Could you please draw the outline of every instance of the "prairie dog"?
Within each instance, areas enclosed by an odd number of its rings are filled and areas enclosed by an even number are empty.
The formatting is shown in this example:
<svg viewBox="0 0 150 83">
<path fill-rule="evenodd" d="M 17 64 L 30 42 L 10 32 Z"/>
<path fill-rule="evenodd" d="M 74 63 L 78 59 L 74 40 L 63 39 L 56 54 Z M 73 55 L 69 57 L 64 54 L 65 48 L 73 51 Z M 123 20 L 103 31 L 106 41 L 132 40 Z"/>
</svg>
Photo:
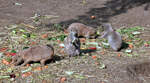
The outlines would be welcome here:
<svg viewBox="0 0 150 83">
<path fill-rule="evenodd" d="M 121 49 L 122 43 L 122 39 L 120 33 L 116 32 L 112 27 L 110 23 L 105 23 L 103 24 L 104 30 L 104 34 L 100 37 L 102 38 L 106 38 L 107 39 L 109 44 L 113 50 L 118 51 Z"/>
<path fill-rule="evenodd" d="M 95 38 L 96 36 L 96 29 L 94 29 L 94 28 L 81 23 L 73 23 L 71 24 L 70 24 L 67 30 L 67 32 L 70 32 L 72 30 L 76 30 L 78 34 L 78 36 L 82 36 L 86 38 Z"/>
<path fill-rule="evenodd" d="M 54 48 L 50 45 L 38 45 L 40 46 L 36 46 L 28 48 L 17 53 L 17 55 L 12 58 L 12 63 L 15 65 L 19 65 L 23 60 L 24 63 L 20 65 L 23 66 L 27 64 L 32 61 L 34 62 L 41 61 L 39 62 L 43 65 L 45 65 L 45 63 L 47 60 L 51 60 L 53 58 L 54 54 Z"/>
<path fill-rule="evenodd" d="M 77 30 L 71 30 L 71 31 L 67 37 L 65 38 L 64 43 L 65 47 L 64 50 L 65 48 L 65 53 L 70 56 L 75 56 L 80 54 L 80 41 L 78 37 L 78 35 L 76 31 Z"/>
</svg>

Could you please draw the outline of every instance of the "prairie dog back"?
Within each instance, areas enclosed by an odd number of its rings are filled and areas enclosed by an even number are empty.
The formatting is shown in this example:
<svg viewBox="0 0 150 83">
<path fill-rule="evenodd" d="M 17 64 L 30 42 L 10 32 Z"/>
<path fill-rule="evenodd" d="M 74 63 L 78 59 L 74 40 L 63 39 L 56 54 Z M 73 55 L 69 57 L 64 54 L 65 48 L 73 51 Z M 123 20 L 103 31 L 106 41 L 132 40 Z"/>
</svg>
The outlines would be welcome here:
<svg viewBox="0 0 150 83">
<path fill-rule="evenodd" d="M 72 30 L 76 30 L 78 34 L 78 36 L 82 36 L 88 38 L 92 37 L 92 36 L 96 35 L 96 29 L 95 29 L 92 27 L 85 25 L 81 23 L 73 23 L 71 24 L 70 24 L 67 30 L 67 32 L 70 32 Z"/>
<path fill-rule="evenodd" d="M 34 62 L 41 61 L 39 62 L 43 65 L 45 65 L 45 62 L 48 60 L 52 60 L 54 55 L 54 48 L 50 45 L 41 45 L 37 46 L 31 47 L 30 48 L 23 50 L 17 53 L 18 54 L 14 57 L 13 58 L 12 63 L 14 63 L 14 65 L 19 65 L 23 60 L 23 64 L 20 64 L 23 66 L 32 61 Z"/>
</svg>

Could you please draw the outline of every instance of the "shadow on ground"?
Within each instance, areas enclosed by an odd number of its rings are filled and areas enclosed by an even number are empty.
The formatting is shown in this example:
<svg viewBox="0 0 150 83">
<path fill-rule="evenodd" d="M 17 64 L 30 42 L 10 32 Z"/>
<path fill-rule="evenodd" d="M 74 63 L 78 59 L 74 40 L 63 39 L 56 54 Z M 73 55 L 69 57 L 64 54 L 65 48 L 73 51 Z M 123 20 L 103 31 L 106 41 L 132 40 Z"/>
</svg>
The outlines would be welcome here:
<svg viewBox="0 0 150 83">
<path fill-rule="evenodd" d="M 150 68 L 150 62 L 142 62 L 144 63 L 140 63 L 132 64 L 127 66 L 127 73 L 129 77 L 135 80 L 139 81 L 139 83 L 148 83 L 148 81 L 150 81 L 149 79 L 150 71 L 149 72 Z"/>
<path fill-rule="evenodd" d="M 122 45 L 120 49 L 120 50 L 125 49 L 127 49 L 129 46 L 129 44 L 124 41 L 123 40 Z"/>
<path fill-rule="evenodd" d="M 81 50 L 81 53 L 85 53 L 83 54 L 89 53 L 96 52 L 96 50 L 90 49 L 84 49 L 86 50 Z"/>
<path fill-rule="evenodd" d="M 53 59 L 51 60 L 46 61 L 46 64 L 55 63 L 56 61 L 60 61 L 64 59 L 65 58 L 57 55 L 54 55 Z"/>
<path fill-rule="evenodd" d="M 91 8 L 88 12 L 87 11 L 85 15 L 81 15 L 77 17 L 79 18 L 75 19 L 72 19 L 65 21 L 60 22 L 61 25 L 63 25 L 67 26 L 72 23 L 75 22 L 79 22 L 95 27 L 102 25 L 100 24 L 104 22 L 109 22 L 109 19 L 114 16 L 119 15 L 123 13 L 127 13 L 128 10 L 135 7 L 142 6 L 143 4 L 147 4 L 146 5 L 144 8 L 144 10 L 148 11 L 147 10 L 149 9 L 150 1 L 150 0 L 109 0 L 111 1 L 106 1 L 106 4 L 105 2 L 104 7 L 98 8 Z M 90 18 L 90 16 L 96 16 L 96 18 L 94 19 Z"/>
</svg>

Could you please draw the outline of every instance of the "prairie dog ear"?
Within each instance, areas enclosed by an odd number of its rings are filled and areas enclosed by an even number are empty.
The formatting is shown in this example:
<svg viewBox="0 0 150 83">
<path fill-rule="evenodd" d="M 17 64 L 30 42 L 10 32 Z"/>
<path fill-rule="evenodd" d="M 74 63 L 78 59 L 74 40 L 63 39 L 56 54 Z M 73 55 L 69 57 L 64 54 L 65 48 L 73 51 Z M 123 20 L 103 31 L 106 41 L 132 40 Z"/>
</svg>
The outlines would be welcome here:
<svg viewBox="0 0 150 83">
<path fill-rule="evenodd" d="M 71 32 L 76 32 L 77 34 L 77 30 L 75 29 L 71 29 Z"/>
</svg>

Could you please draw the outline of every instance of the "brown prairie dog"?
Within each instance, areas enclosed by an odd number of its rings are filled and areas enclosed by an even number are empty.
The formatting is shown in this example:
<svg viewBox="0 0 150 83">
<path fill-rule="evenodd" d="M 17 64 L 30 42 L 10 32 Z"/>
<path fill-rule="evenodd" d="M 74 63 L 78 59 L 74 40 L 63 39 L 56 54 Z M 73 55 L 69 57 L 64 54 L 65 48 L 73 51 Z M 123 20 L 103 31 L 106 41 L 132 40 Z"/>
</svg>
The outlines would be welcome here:
<svg viewBox="0 0 150 83">
<path fill-rule="evenodd" d="M 15 65 L 19 65 L 22 61 L 25 63 L 21 64 L 21 66 L 25 66 L 27 64 L 32 61 L 34 62 L 41 61 L 39 62 L 43 65 L 45 65 L 45 63 L 47 60 L 51 60 L 53 58 L 54 54 L 54 48 L 50 45 L 41 45 L 37 46 L 31 47 L 30 48 L 23 50 L 17 53 L 17 55 L 12 58 L 12 63 Z"/>
<path fill-rule="evenodd" d="M 81 23 L 74 23 L 70 24 L 67 30 L 67 32 L 70 32 L 72 30 L 76 30 L 78 34 L 78 36 L 82 36 L 86 38 L 95 38 L 96 34 L 96 29 L 95 29 L 92 27 L 85 25 Z"/>
</svg>

